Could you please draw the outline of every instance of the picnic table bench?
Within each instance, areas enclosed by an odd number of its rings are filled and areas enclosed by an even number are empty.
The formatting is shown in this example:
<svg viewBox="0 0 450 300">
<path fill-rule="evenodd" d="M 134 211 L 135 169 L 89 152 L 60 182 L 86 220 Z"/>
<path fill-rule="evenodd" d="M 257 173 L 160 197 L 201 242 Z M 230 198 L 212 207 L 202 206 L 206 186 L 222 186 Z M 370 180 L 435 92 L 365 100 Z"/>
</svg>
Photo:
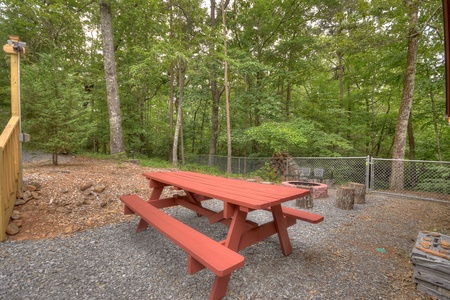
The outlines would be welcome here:
<svg viewBox="0 0 450 300">
<path fill-rule="evenodd" d="M 220 299 L 225 296 L 231 273 L 244 265 L 244 257 L 237 252 L 274 234 L 278 235 L 283 254 L 288 255 L 293 251 L 286 228 L 293 225 L 299 220 L 317 224 L 325 219 L 320 215 L 280 205 L 285 202 L 306 195 L 309 190 L 272 185 L 267 185 L 183 171 L 184 172 L 162 172 L 144 173 L 143 175 L 150 180 L 151 193 L 147 202 L 136 195 L 124 195 L 119 198 L 125 204 L 124 214 L 138 214 L 141 218 L 136 230 L 141 231 L 146 229 L 150 225 L 159 231 L 181 248 L 188 254 L 188 274 L 193 274 L 205 268 L 209 269 L 216 275 L 212 288 L 209 299 Z M 229 227 L 227 238 L 222 241 L 216 241 L 165 213 L 161 209 L 174 206 L 183 206 L 208 219 L 210 223 L 220 222 Z M 254 210 L 264 210 L 272 212 L 273 220 L 264 224 L 259 224 L 247 219 L 247 214 Z M 212 199 L 223 200 L 223 209 L 219 211 L 214 211 L 202 206 L 202 202 Z M 176 195 L 172 197 L 160 199 L 165 186 L 171 186 L 184 191 L 185 195 Z"/>
</svg>

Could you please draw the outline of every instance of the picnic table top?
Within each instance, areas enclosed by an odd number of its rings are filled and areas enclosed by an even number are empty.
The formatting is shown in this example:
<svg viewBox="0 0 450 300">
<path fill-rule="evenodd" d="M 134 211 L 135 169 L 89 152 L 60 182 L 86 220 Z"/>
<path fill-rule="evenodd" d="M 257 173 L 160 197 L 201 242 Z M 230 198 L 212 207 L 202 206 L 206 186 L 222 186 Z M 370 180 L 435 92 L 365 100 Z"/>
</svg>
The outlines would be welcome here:
<svg viewBox="0 0 450 300">
<path fill-rule="evenodd" d="M 194 193 L 252 209 L 265 209 L 309 194 L 309 190 L 305 189 L 258 183 L 203 174 L 185 171 L 177 172 L 146 172 L 143 175 L 150 180 L 151 188 L 160 184 L 172 186 Z"/>
</svg>

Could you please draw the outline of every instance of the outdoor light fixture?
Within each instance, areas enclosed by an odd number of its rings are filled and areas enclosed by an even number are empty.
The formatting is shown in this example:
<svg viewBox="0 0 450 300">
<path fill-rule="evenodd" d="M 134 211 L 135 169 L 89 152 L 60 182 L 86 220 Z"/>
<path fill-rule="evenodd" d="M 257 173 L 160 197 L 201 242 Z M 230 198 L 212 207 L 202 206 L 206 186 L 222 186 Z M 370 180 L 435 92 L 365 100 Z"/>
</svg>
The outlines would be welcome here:
<svg viewBox="0 0 450 300">
<path fill-rule="evenodd" d="M 7 42 L 9 45 L 13 45 L 13 50 L 20 53 L 23 52 L 23 48 L 26 47 L 26 43 L 24 42 L 14 42 L 11 40 L 7 40 Z"/>
</svg>

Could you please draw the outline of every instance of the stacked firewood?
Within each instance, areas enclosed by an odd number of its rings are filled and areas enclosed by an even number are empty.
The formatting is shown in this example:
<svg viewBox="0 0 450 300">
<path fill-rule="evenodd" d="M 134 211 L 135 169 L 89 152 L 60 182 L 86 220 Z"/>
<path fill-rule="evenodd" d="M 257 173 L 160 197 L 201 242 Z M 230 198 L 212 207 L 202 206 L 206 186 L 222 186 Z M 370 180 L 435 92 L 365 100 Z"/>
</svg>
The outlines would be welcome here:
<svg viewBox="0 0 450 300">
<path fill-rule="evenodd" d="M 413 277 L 418 289 L 421 291 L 438 299 L 443 299 L 450 300 L 450 236 L 443 235 L 439 233 L 423 231 L 419 233 L 416 243 L 411 255 L 411 261 L 414 267 L 414 273 Z"/>
</svg>

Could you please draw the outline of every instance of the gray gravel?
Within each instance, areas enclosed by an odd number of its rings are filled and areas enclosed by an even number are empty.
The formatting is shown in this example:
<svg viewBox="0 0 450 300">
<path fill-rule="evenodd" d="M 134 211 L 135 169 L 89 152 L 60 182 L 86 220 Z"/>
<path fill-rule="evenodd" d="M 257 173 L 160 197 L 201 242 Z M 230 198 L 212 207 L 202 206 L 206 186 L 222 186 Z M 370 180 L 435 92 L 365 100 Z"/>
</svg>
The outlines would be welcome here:
<svg viewBox="0 0 450 300">
<path fill-rule="evenodd" d="M 378 214 L 391 200 L 385 197 L 368 195 L 366 205 L 356 205 L 355 210 L 347 211 L 333 207 L 333 197 L 316 200 L 314 208 L 309 211 L 325 215 L 325 221 L 317 225 L 301 222 L 289 228 L 294 253 L 287 257 L 283 257 L 276 235 L 240 252 L 246 259 L 245 266 L 232 274 L 226 299 L 418 299 L 422 296 L 410 287 L 405 293 L 403 278 L 396 278 L 399 268 L 403 268 L 413 245 L 412 237 L 417 235 L 419 224 L 413 220 L 397 228 L 386 222 L 374 222 Z M 0 299 L 196 299 L 208 299 L 214 277 L 208 269 L 191 276 L 187 275 L 187 257 L 184 252 L 152 228 L 140 233 L 134 232 L 138 219 L 134 218 L 131 222 L 108 226 L 66 237 L 37 241 L 7 241 L 0 244 Z M 218 241 L 226 236 L 226 227 L 221 224 L 209 225 L 204 218 L 198 218 L 190 211 L 180 208 L 172 208 L 167 212 Z M 249 217 L 257 222 L 269 219 L 270 214 L 252 212 Z M 376 248 L 384 247 L 388 253 L 379 253 Z M 215 208 L 221 204 L 217 202 L 210 205 Z M 416 202 L 403 199 L 408 205 Z M 286 204 L 293 207 L 296 203 L 292 201 Z"/>
</svg>

